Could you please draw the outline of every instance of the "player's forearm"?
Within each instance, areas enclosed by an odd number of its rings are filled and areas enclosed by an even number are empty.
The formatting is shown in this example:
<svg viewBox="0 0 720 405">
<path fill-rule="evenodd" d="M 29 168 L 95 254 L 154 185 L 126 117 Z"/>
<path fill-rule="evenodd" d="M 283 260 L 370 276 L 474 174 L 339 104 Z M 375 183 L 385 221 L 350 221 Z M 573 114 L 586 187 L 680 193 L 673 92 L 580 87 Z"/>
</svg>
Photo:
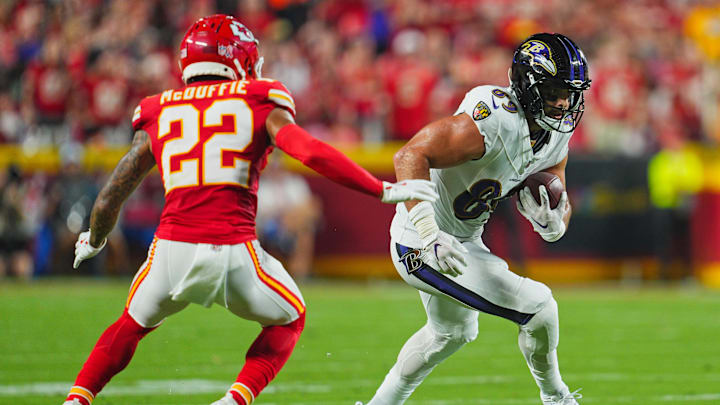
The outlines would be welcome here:
<svg viewBox="0 0 720 405">
<path fill-rule="evenodd" d="M 430 164 L 429 160 L 422 152 L 408 144 L 399 150 L 394 156 L 393 161 L 395 169 L 396 178 L 398 182 L 410 179 L 423 179 L 430 180 Z M 410 211 L 413 207 L 419 203 L 418 199 L 405 202 L 407 210 Z"/>
<path fill-rule="evenodd" d="M 281 128 L 275 136 L 275 143 L 282 150 L 308 167 L 338 183 L 361 192 L 380 198 L 383 194 L 383 186 L 381 181 L 340 152 L 329 145 L 313 137 L 300 127 L 294 124 L 288 124 Z"/>
<path fill-rule="evenodd" d="M 393 160 L 395 168 L 396 176 L 398 182 L 405 180 L 416 179 L 430 180 L 430 175 L 429 169 L 431 165 L 428 157 L 422 152 L 422 148 L 414 147 L 412 141 L 398 151 L 394 156 Z M 435 214 L 431 203 L 417 200 L 411 200 L 405 202 L 409 218 L 413 224 L 421 240 L 424 248 L 431 245 L 432 242 L 436 240 L 439 234 L 439 228 L 435 219 Z"/>
<path fill-rule="evenodd" d="M 97 247 L 101 246 L 106 237 L 113 229 L 119 215 L 120 208 L 122 204 L 116 206 L 110 202 L 101 202 L 99 198 L 95 204 L 92 211 L 90 221 L 90 229 L 91 233 L 89 241 L 93 247 Z"/>
<path fill-rule="evenodd" d="M 127 156 L 122 159 L 105 185 L 99 194 L 92 209 L 90 219 L 90 228 L 91 234 L 89 242 L 92 246 L 96 247 L 100 246 L 107 236 L 112 230 L 116 223 L 121 209 L 124 202 L 137 186 L 145 175 L 140 176 L 132 171 L 132 164 L 128 162 Z"/>
<path fill-rule="evenodd" d="M 89 241 L 92 246 L 99 247 L 112 230 L 117 220 L 118 216 L 124 202 L 141 182 L 154 165 L 154 159 L 151 154 L 147 133 L 139 130 L 135 135 L 131 149 L 123 157 L 113 171 L 110 178 L 98 195 L 92 210 L 90 220 L 90 229 L 91 233 Z"/>
</svg>

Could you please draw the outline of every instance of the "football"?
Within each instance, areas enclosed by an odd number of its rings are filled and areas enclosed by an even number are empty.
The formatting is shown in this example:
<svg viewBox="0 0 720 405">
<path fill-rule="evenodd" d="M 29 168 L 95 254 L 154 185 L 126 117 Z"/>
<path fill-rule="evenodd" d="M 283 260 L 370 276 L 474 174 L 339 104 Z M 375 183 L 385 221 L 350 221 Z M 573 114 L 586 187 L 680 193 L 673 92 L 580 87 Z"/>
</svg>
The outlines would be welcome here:
<svg viewBox="0 0 720 405">
<path fill-rule="evenodd" d="M 550 206 L 552 209 L 556 208 L 565 189 L 561 180 L 558 176 L 549 172 L 542 172 L 535 173 L 526 178 L 521 188 L 529 187 L 532 195 L 537 203 L 541 205 L 541 201 L 539 191 L 539 186 L 544 185 L 547 191 L 550 202 Z"/>
</svg>

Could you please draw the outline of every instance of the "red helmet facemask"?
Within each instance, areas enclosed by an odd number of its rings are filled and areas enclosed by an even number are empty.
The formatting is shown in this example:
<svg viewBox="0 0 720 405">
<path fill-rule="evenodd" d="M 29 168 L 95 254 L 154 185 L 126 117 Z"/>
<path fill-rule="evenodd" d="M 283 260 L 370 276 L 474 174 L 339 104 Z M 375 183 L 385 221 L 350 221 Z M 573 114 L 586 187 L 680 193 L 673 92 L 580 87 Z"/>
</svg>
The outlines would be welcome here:
<svg viewBox="0 0 720 405">
<path fill-rule="evenodd" d="M 191 77 L 210 75 L 226 77 L 233 80 L 252 78 L 260 78 L 263 61 L 258 52 L 258 42 L 250 30 L 232 16 L 219 14 L 200 19 L 192 25 L 183 38 L 180 48 L 180 58 L 179 62 L 182 73 L 182 79 L 186 84 Z"/>
</svg>

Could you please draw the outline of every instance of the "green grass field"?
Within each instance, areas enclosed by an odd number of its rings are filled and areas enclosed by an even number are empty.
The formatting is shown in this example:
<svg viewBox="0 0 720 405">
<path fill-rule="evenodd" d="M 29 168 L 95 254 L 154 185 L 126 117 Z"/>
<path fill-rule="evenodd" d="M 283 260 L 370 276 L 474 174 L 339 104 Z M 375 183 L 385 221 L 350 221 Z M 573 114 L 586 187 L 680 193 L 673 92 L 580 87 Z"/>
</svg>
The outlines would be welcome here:
<svg viewBox="0 0 720 405">
<path fill-rule="evenodd" d="M 604 289 L 555 289 L 555 295 L 560 305 L 561 327 L 560 358 L 564 378 L 572 389 L 583 387 L 583 404 L 684 404 L 720 404 L 720 292 L 695 289 Z M 404 340 L 425 322 L 417 292 L 403 284 L 314 283 L 301 286 L 308 305 L 307 327 L 293 355 L 276 380 L 261 395 L 256 404 L 354 404 L 355 400 L 368 401 L 392 364 Z M 0 285 L 0 404 L 60 404 L 100 332 L 120 315 L 130 281 L 56 281 Z M 211 310 L 193 306 L 169 319 L 141 343 L 130 366 L 117 376 L 96 400 L 94 405 L 187 404 L 206 405 L 220 397 L 239 371 L 245 351 L 260 328 L 255 324 L 238 319 L 216 305 Z M 479 337 L 437 368 L 411 398 L 408 404 L 539 404 L 537 390 L 516 347 L 516 326 L 506 321 L 481 314 Z"/>
</svg>

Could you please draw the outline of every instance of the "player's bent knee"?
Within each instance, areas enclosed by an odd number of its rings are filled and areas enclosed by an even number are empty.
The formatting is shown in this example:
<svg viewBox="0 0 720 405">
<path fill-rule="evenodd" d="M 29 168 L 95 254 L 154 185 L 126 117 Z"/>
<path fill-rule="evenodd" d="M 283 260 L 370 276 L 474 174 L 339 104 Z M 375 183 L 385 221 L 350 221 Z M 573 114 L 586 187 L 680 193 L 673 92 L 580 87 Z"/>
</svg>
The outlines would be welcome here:
<svg viewBox="0 0 720 405">
<path fill-rule="evenodd" d="M 165 317 L 160 318 L 147 316 L 146 314 L 139 313 L 133 310 L 133 308 L 127 308 L 124 313 L 132 322 L 143 328 L 153 329 L 156 328 L 162 324 L 165 318 Z"/>
<path fill-rule="evenodd" d="M 520 344 L 525 346 L 528 350 L 536 352 L 548 352 L 557 348 L 559 341 L 559 333 L 558 304 L 551 295 L 550 297 L 528 323 L 520 328 L 521 338 L 526 334 L 526 339 L 520 339 Z"/>
<path fill-rule="evenodd" d="M 429 325 L 422 328 L 411 340 L 418 339 L 409 347 L 404 347 L 398 359 L 400 377 L 409 380 L 421 379 L 437 365 L 467 343 L 475 339 L 477 335 L 477 323 L 470 322 L 466 325 L 457 325 L 443 332 L 436 330 Z"/>
<path fill-rule="evenodd" d="M 437 364 L 466 344 L 474 340 L 477 336 L 477 323 L 469 323 L 448 333 L 433 332 L 432 342 L 429 346 L 429 350 L 425 354 L 429 362 Z"/>
<path fill-rule="evenodd" d="M 468 342 L 462 336 L 442 335 L 437 335 L 433 337 L 431 344 L 427 347 L 425 351 L 418 351 L 412 354 L 405 359 L 400 370 L 400 376 L 405 379 L 412 380 L 423 377 L 438 364 Z"/>
<path fill-rule="evenodd" d="M 468 343 L 476 339 L 478 332 L 478 321 L 476 317 L 471 317 L 463 322 L 451 323 L 453 324 L 445 323 L 441 323 L 430 321 L 429 327 L 435 336 L 448 336 L 453 341 L 461 341 L 464 343 Z"/>
<path fill-rule="evenodd" d="M 123 327 L 132 333 L 144 337 L 148 333 L 155 329 L 158 325 L 146 326 L 139 322 L 131 315 L 127 309 L 123 311 L 123 312 L 118 321 L 123 325 Z"/>
<path fill-rule="evenodd" d="M 449 335 L 438 335 L 435 337 L 436 345 L 437 343 L 438 352 L 449 352 L 451 353 L 459 349 L 459 348 L 472 341 L 477 337 L 477 332 L 473 333 L 469 331 L 467 332 Z"/>
<path fill-rule="evenodd" d="M 303 331 L 306 317 L 305 315 L 306 311 L 301 312 L 283 312 L 282 314 L 278 313 L 273 317 L 261 318 L 257 319 L 263 327 L 272 326 L 276 326 L 291 327 L 295 329 L 300 333 Z M 254 319 L 251 317 L 244 317 L 247 319 Z"/>
<path fill-rule="evenodd" d="M 285 326 L 287 326 L 291 328 L 299 335 L 301 334 L 304 329 L 306 316 L 305 311 L 300 314 L 298 318 L 290 322 Z"/>
<path fill-rule="evenodd" d="M 524 313 L 536 313 L 540 311 L 552 297 L 552 292 L 548 286 L 540 282 L 528 278 L 524 278 L 517 295 L 518 300 L 516 309 Z"/>
<path fill-rule="evenodd" d="M 454 344 L 460 343 L 461 344 L 465 344 L 474 341 L 477 337 L 478 333 L 478 329 L 477 322 L 474 323 L 466 324 L 461 328 L 453 333 L 450 337 L 450 342 Z"/>
<path fill-rule="evenodd" d="M 535 314 L 533 318 L 527 325 L 538 325 L 538 327 L 544 327 L 548 325 L 557 325 L 558 321 L 558 306 L 556 301 L 551 295 L 548 300 L 544 304 L 538 313 Z"/>
</svg>

